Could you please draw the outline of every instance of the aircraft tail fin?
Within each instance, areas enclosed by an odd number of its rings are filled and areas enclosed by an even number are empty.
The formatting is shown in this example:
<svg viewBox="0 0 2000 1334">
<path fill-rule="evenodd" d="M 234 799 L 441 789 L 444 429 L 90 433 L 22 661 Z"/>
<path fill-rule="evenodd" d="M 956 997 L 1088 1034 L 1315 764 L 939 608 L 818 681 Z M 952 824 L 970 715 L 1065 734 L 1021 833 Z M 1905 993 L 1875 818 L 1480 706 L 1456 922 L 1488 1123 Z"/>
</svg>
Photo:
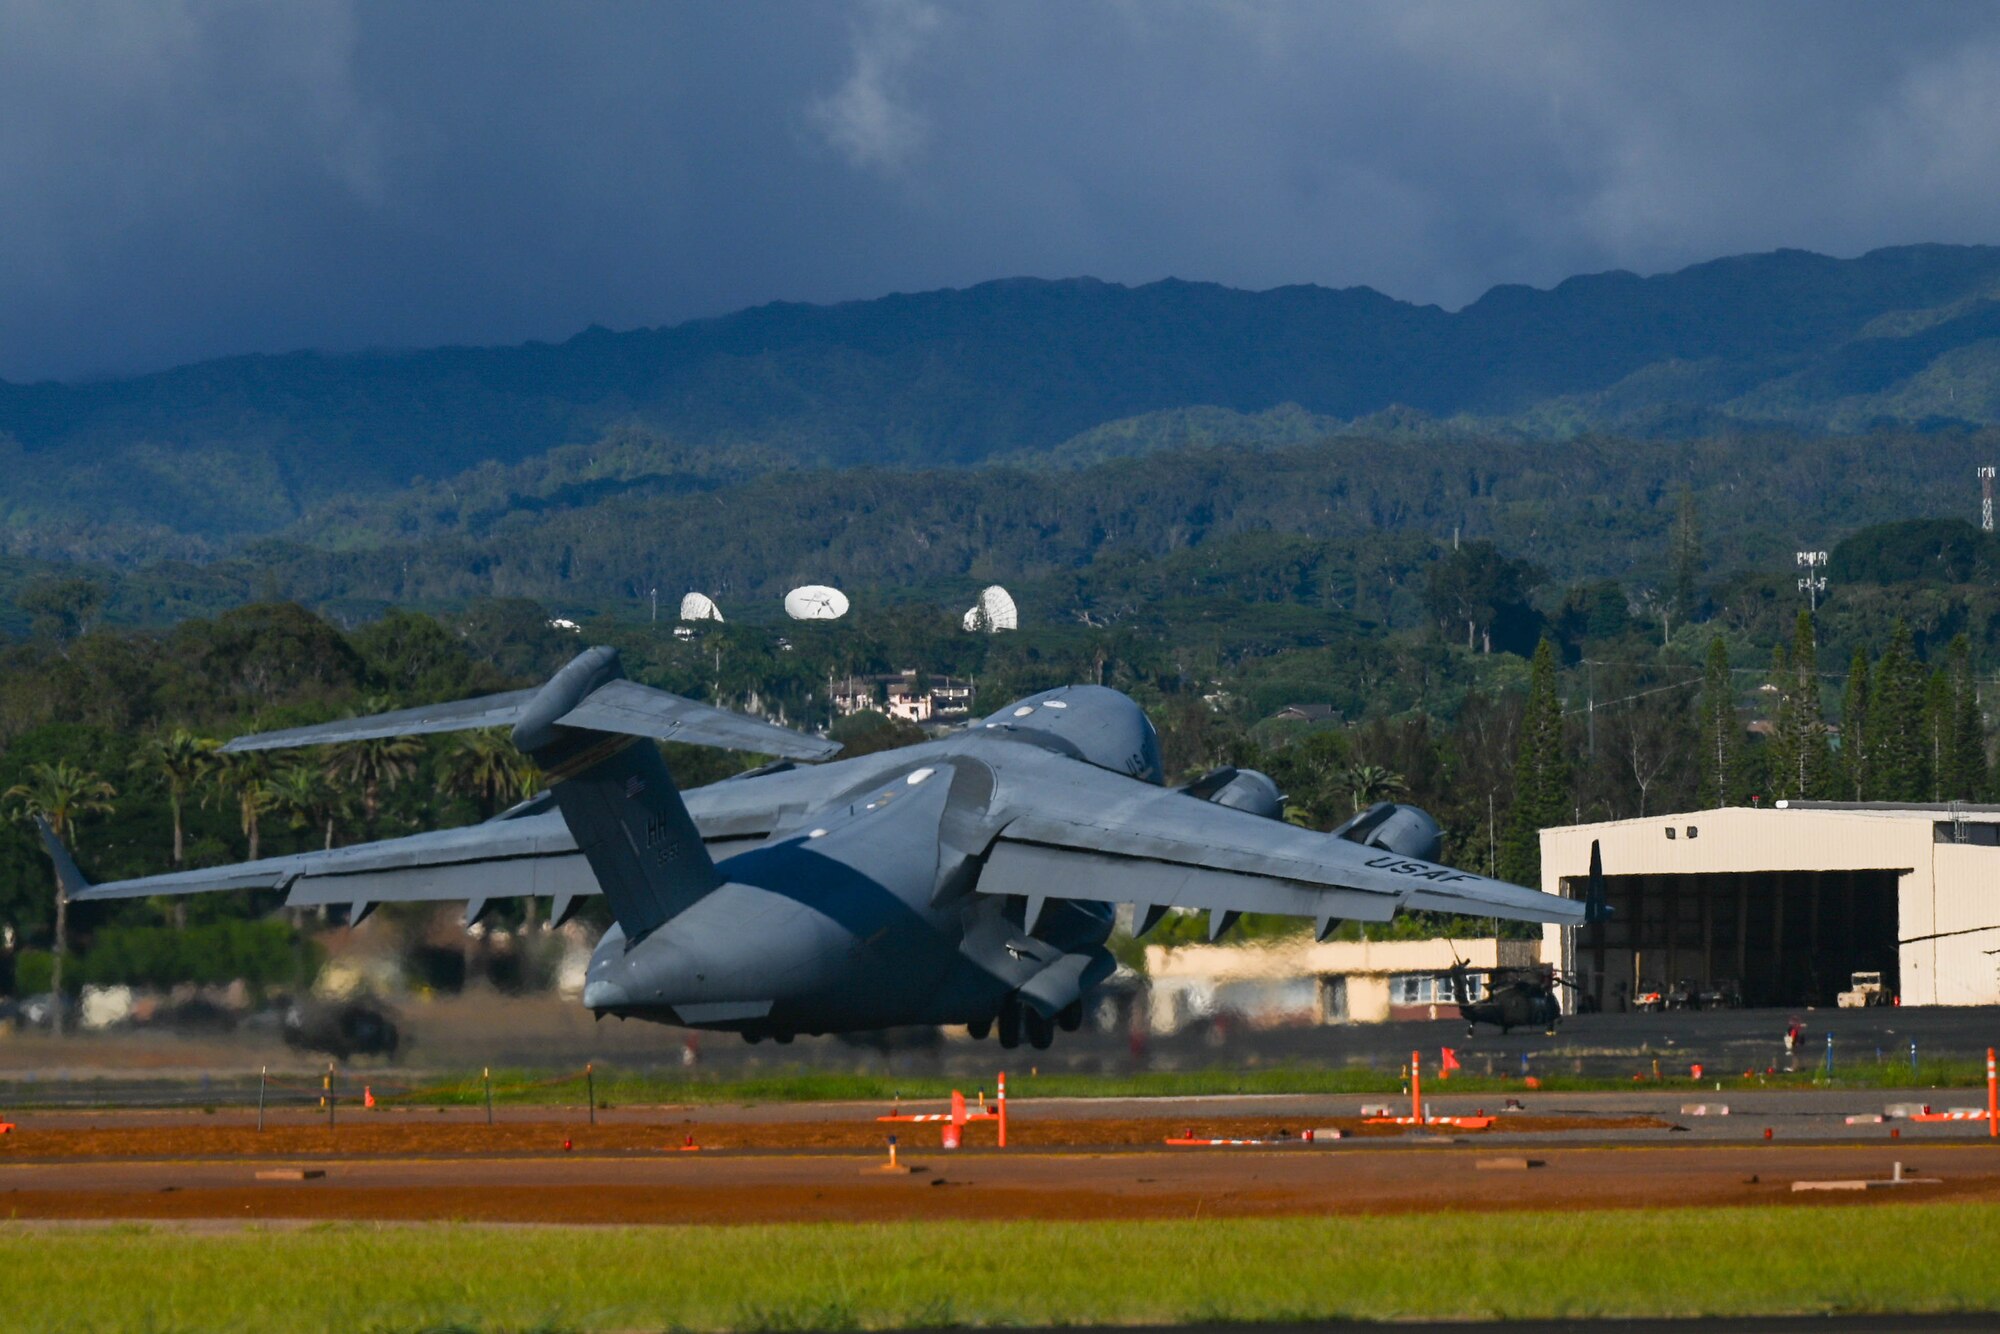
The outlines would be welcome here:
<svg viewBox="0 0 2000 1334">
<path fill-rule="evenodd" d="M 56 876 L 65 896 L 73 900 L 90 888 L 90 883 L 81 873 L 69 851 L 44 817 L 36 815 L 34 821 L 44 847 L 55 869 Z"/>
<path fill-rule="evenodd" d="M 1598 840 L 1592 840 L 1589 867 L 1585 898 L 1585 922 L 1608 921 L 1612 914 L 1607 902 L 1605 878 L 1602 867 L 1601 847 Z"/>
<path fill-rule="evenodd" d="M 539 764 L 556 804 L 628 940 L 641 938 L 715 888 L 722 881 L 657 747 L 590 706 L 601 697 L 631 699 L 615 649 L 588 650 L 561 670 L 524 705 L 513 733 L 514 744 Z"/>
</svg>

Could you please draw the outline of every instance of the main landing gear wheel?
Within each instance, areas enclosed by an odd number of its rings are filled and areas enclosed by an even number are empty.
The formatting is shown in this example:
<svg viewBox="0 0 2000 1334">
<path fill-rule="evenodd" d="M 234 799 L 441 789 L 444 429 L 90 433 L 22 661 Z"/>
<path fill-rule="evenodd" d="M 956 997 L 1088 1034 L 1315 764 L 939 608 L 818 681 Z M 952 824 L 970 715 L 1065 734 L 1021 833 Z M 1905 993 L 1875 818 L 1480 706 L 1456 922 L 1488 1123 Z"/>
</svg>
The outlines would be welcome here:
<svg viewBox="0 0 2000 1334">
<path fill-rule="evenodd" d="M 981 1041 L 985 1040 L 991 1032 L 993 1027 L 993 1019 L 989 1017 L 967 1024 L 968 1035 L 974 1040 Z"/>
<path fill-rule="evenodd" d="M 1019 1047 L 1021 1036 L 1022 1014 L 1019 1002 L 1011 998 L 1002 1004 L 997 1020 L 999 1041 L 1002 1048 L 1010 1050 Z"/>
<path fill-rule="evenodd" d="M 1046 1050 L 1052 1045 L 1055 1032 L 1055 1022 L 1031 1008 L 1023 1008 L 1021 1015 L 1029 1043 L 1035 1050 Z"/>
<path fill-rule="evenodd" d="M 1083 1023 L 1083 1007 L 1082 1000 L 1078 999 L 1062 1009 L 1056 1017 L 1056 1023 L 1064 1032 L 1077 1032 Z"/>
</svg>

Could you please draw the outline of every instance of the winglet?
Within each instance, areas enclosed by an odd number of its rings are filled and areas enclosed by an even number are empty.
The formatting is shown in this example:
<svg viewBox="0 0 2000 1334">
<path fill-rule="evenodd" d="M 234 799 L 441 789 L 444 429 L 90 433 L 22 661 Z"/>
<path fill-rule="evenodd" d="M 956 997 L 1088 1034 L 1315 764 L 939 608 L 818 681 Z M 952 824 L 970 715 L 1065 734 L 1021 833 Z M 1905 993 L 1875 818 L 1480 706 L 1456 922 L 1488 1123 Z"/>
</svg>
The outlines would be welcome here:
<svg viewBox="0 0 2000 1334">
<path fill-rule="evenodd" d="M 35 822 L 45 849 L 53 864 L 58 882 L 66 898 L 75 899 L 90 888 L 90 883 L 84 878 L 67 849 L 44 817 L 36 815 Z"/>
</svg>

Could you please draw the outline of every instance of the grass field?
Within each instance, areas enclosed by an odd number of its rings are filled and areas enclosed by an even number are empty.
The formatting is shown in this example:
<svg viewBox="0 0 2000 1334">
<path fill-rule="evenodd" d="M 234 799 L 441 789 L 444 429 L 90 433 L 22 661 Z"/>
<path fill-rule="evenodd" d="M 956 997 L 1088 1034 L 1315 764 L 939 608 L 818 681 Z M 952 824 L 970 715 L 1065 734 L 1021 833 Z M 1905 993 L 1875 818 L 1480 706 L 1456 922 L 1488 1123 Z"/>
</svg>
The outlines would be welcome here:
<svg viewBox="0 0 2000 1334">
<path fill-rule="evenodd" d="M 1404 1087 L 1397 1072 L 1357 1068 L 1272 1067 L 1253 1070 L 1214 1069 L 1115 1075 L 1054 1072 L 1031 1076 L 1024 1067 L 1010 1072 L 1010 1097 L 1170 1097 L 1260 1094 L 1347 1095 L 1395 1094 Z M 802 1072 L 743 1079 L 677 1077 L 606 1069 L 594 1077 L 597 1098 L 615 1104 L 828 1101 L 880 1101 L 946 1097 L 954 1086 L 972 1092 L 966 1081 L 934 1076 L 887 1076 Z M 1718 1079 L 1724 1089 L 1904 1088 L 1984 1088 L 1984 1062 L 1944 1060 L 1924 1062 L 1914 1078 L 1907 1063 L 1858 1063 L 1837 1072 L 1831 1081 L 1818 1069 L 1743 1078 L 1741 1071 Z M 495 1103 L 583 1102 L 586 1094 L 583 1074 L 495 1070 L 493 1076 Z M 1538 1077 L 1538 1088 L 1549 1091 L 1630 1091 L 1638 1087 L 1695 1092 L 1714 1089 L 1719 1075 L 1700 1081 L 1669 1074 L 1645 1081 L 1552 1074 Z M 384 1100 L 446 1105 L 479 1103 L 486 1096 L 480 1074 L 474 1073 L 387 1096 Z M 1521 1093 L 1529 1087 L 1520 1079 L 1461 1073 L 1440 1084 L 1427 1068 L 1425 1085 L 1437 1093 Z"/>
<path fill-rule="evenodd" d="M 546 1229 L 345 1225 L 199 1232 L 131 1225 L 79 1230 L 0 1224 L 6 1328 L 37 1332 L 296 1331 L 384 1334 L 390 1331 L 787 1330 L 913 1326 L 1430 1318 L 2000 1310 L 2000 1206 L 1891 1206 L 1129 1223 L 817 1224 L 738 1228 Z"/>
<path fill-rule="evenodd" d="M 947 1097 L 955 1086 L 970 1094 L 984 1082 L 939 1076 L 836 1073 L 800 1069 L 748 1078 L 671 1075 L 609 1068 L 597 1070 L 592 1086 L 581 1071 L 492 1070 L 492 1098 L 497 1105 L 584 1105 L 590 1087 L 602 1105 L 638 1105 L 845 1101 L 876 1102 Z M 1396 1070 L 1275 1066 L 1249 1070 L 1219 1068 L 1122 1074 L 1062 1073 L 1031 1074 L 1031 1062 L 1009 1071 L 1011 1097 L 1178 1097 L 1212 1095 L 1394 1095 L 1405 1087 Z M 1713 1072 L 1700 1082 L 1662 1068 L 1662 1078 L 1641 1080 L 1545 1073 L 1531 1087 L 1550 1092 L 1661 1090 L 1690 1092 L 1777 1089 L 1984 1089 L 1984 1061 L 1926 1060 L 1914 1075 L 1906 1062 L 1859 1062 L 1839 1068 L 1831 1080 L 1817 1067 L 1769 1075 Z M 487 1088 L 479 1070 L 403 1086 L 398 1072 L 351 1070 L 342 1075 L 343 1098 L 354 1097 L 365 1082 L 384 1105 L 466 1106 L 484 1103 Z M 0 1106 L 25 1110 L 53 1104 L 110 1107 L 147 1105 L 148 1097 L 121 1080 L 106 1079 L 101 1097 L 92 1098 L 90 1080 L 65 1080 L 55 1084 L 0 1080 Z M 1531 1088 L 1523 1079 L 1463 1073 L 1441 1083 L 1427 1066 L 1426 1087 L 1437 1094 L 1520 1094 Z M 218 1107 L 255 1105 L 255 1071 L 209 1087 L 204 1098 Z M 316 1076 L 271 1077 L 272 1104 L 318 1100 L 320 1084 Z M 186 1090 L 163 1084 L 156 1096 L 164 1105 L 187 1105 Z"/>
</svg>

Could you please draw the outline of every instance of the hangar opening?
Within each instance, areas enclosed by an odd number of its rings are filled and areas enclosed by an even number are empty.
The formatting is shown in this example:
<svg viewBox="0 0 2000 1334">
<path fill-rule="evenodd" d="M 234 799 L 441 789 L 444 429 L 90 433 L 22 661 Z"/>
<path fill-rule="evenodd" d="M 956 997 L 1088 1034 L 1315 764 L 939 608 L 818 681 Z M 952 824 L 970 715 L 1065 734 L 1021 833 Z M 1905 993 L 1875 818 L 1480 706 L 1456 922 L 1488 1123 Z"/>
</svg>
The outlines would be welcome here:
<svg viewBox="0 0 2000 1334">
<path fill-rule="evenodd" d="M 1610 921 L 1546 928 L 1543 955 L 1558 960 L 1577 988 L 1562 993 L 1568 1007 L 1614 1009 L 1652 991 L 1665 997 L 1699 988 L 1702 1001 L 1769 1007 L 1824 1007 L 1883 995 L 1903 1005 L 2000 1005 L 2000 805 L 1782 802 L 1771 808 L 1734 807 L 1545 829 L 1541 835 L 1543 890 L 1583 897 L 1594 847 L 1601 849 Z M 1855 973 L 1880 973 L 1880 988 L 1855 986 Z"/>
<path fill-rule="evenodd" d="M 1900 872 L 1894 868 L 1831 871 L 1751 871 L 1715 873 L 1606 875 L 1606 898 L 1613 915 L 1576 931 L 1571 968 L 1583 1008 L 1621 1010 L 1647 994 L 1689 990 L 1751 1006 L 1832 1006 L 1858 971 L 1878 971 L 1891 995 L 1897 991 L 1897 900 Z M 1564 876 L 1565 892 L 1579 898 L 1585 891 L 1581 879 Z"/>
</svg>

